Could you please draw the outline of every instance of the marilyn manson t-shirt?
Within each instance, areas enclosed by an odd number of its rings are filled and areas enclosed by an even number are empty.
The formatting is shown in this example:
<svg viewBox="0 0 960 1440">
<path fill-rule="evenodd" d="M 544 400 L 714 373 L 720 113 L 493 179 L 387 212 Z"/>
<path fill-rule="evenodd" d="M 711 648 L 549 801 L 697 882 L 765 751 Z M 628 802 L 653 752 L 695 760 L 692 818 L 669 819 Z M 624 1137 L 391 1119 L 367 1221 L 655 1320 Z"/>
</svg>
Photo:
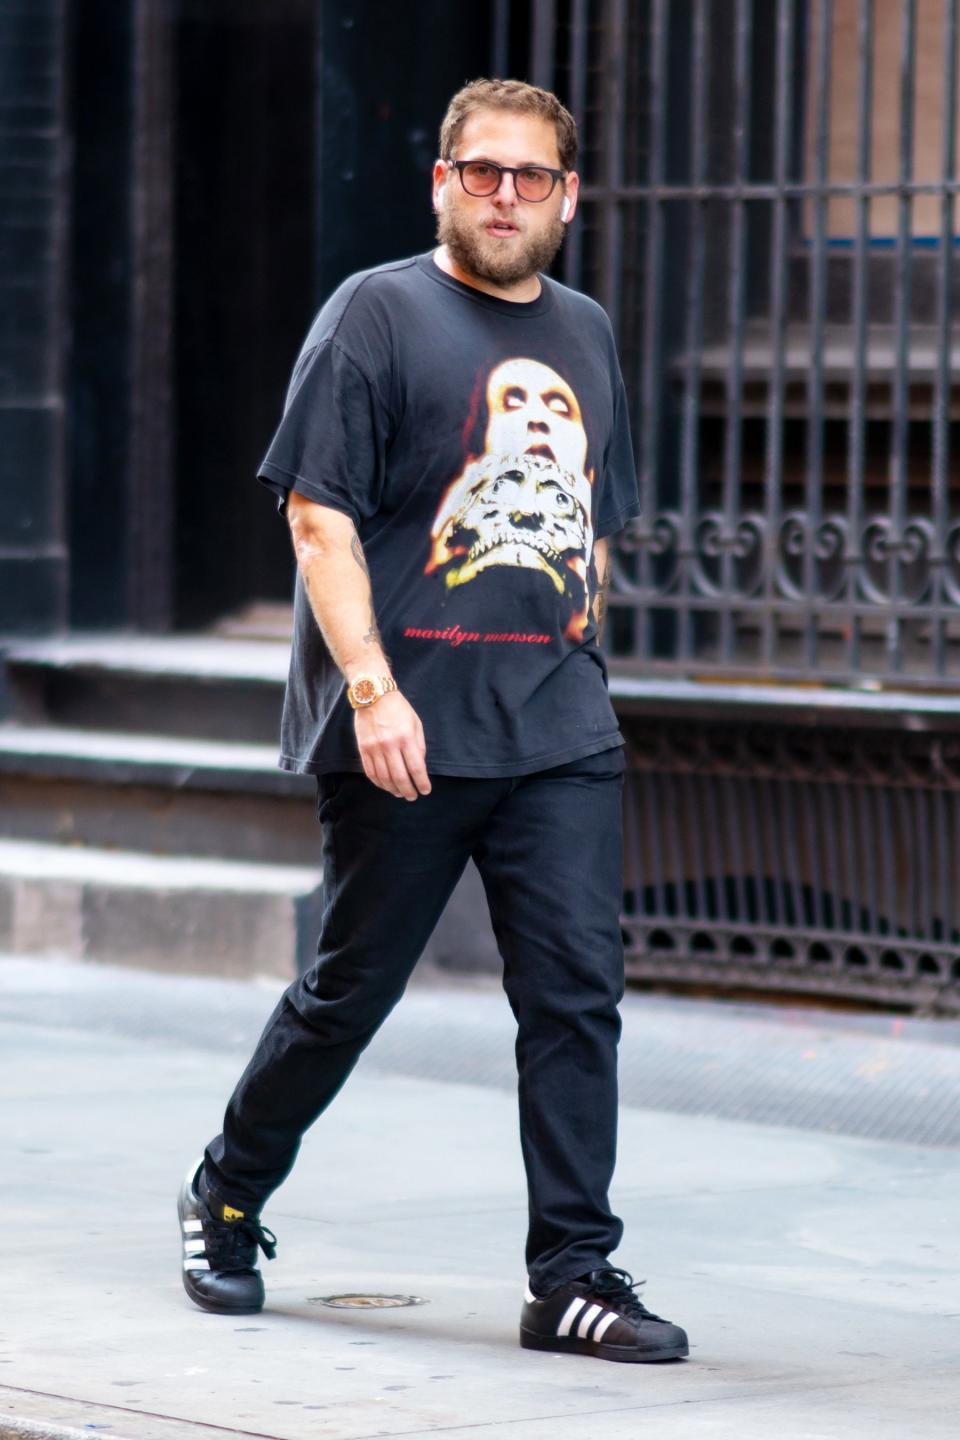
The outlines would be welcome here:
<svg viewBox="0 0 960 1440">
<path fill-rule="evenodd" d="M 282 420 L 258 474 L 284 500 L 290 489 L 348 515 L 356 525 L 368 563 L 378 626 L 398 684 L 425 725 L 428 772 L 493 778 L 548 768 L 622 744 L 607 690 L 606 669 L 590 607 L 598 583 L 591 553 L 594 540 L 615 532 L 640 511 L 624 392 L 608 318 L 596 303 L 546 277 L 539 298 L 523 304 L 497 299 L 446 276 L 428 254 L 357 274 L 343 283 L 318 314 L 296 363 Z M 298 577 L 292 658 L 283 714 L 281 766 L 303 773 L 361 769 L 343 679 L 330 657 Z"/>
</svg>

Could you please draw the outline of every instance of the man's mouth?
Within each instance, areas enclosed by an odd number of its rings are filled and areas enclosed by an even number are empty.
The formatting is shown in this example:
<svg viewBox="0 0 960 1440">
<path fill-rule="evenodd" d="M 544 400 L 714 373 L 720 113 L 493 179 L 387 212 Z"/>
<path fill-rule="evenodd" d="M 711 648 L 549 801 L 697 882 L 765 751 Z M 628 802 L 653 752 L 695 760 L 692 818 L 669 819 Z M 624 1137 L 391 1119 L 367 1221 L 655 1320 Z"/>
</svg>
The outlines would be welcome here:
<svg viewBox="0 0 960 1440">
<path fill-rule="evenodd" d="M 508 221 L 503 221 L 499 220 L 490 222 L 485 226 L 487 233 L 498 238 L 506 238 L 514 235 L 519 234 L 519 227 Z"/>
<path fill-rule="evenodd" d="M 539 443 L 528 447 L 524 453 L 531 455 L 540 456 L 557 463 L 557 458 L 550 445 Z"/>
</svg>

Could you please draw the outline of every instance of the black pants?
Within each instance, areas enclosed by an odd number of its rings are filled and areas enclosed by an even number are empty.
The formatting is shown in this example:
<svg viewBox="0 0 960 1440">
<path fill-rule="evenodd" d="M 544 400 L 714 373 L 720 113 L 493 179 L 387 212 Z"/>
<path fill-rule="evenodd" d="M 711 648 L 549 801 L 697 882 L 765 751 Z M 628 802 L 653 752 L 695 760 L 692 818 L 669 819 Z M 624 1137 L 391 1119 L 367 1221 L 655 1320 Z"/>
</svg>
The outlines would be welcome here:
<svg viewBox="0 0 960 1440">
<path fill-rule="evenodd" d="M 324 833 L 326 904 L 316 964 L 279 1002 L 227 1107 L 223 1133 L 207 1147 L 206 1179 L 215 1196 L 244 1210 L 258 1210 L 292 1168 L 303 1134 L 331 1101 L 399 997 L 471 855 L 480 871 L 504 968 L 503 984 L 518 1025 L 516 1048 L 522 1149 L 528 1183 L 529 1223 L 526 1257 L 531 1285 L 539 1294 L 603 1262 L 620 1241 L 622 1226 L 607 1204 L 616 1151 L 618 1004 L 623 992 L 621 820 L 622 750 L 615 749 L 532 775 L 494 779 L 433 777 L 431 795 L 409 802 L 393 798 L 357 774 L 339 773 L 319 780 L 319 814 Z"/>
</svg>

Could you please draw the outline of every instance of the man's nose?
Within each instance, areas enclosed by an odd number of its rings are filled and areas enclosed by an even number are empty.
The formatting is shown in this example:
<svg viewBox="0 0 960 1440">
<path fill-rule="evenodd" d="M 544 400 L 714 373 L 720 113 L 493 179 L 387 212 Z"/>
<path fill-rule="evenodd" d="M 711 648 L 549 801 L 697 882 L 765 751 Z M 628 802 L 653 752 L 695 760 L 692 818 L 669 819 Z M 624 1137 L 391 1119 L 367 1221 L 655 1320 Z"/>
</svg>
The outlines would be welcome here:
<svg viewBox="0 0 960 1440">
<path fill-rule="evenodd" d="M 514 176 L 505 172 L 500 176 L 500 183 L 492 197 L 495 203 L 510 205 L 517 204 L 519 199 L 516 189 Z"/>
</svg>

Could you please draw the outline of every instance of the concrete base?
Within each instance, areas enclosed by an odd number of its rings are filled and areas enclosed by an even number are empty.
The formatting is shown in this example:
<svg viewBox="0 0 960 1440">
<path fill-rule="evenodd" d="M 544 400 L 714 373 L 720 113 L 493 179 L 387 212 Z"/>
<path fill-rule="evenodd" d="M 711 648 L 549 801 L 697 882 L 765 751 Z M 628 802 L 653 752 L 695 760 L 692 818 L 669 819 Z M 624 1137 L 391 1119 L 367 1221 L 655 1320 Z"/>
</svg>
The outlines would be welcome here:
<svg viewBox="0 0 960 1440">
<path fill-rule="evenodd" d="M 23 955 L 54 955 L 176 972 L 246 976 L 265 974 L 291 979 L 314 955 L 321 908 L 320 873 L 309 869 L 184 858 L 147 856 L 126 852 L 0 841 L 0 949 Z"/>
</svg>

